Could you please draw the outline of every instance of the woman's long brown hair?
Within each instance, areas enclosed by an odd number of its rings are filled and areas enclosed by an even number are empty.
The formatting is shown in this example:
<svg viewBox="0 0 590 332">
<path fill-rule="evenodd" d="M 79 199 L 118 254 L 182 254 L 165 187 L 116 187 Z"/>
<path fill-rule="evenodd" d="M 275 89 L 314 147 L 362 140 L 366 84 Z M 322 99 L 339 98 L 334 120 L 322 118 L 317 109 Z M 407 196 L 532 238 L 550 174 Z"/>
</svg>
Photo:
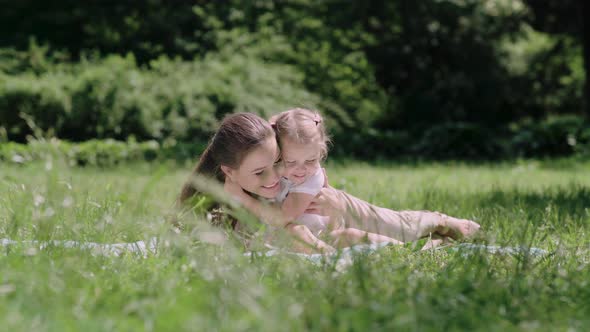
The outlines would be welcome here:
<svg viewBox="0 0 590 332">
<path fill-rule="evenodd" d="M 251 113 L 236 113 L 227 116 L 223 119 L 218 130 L 209 143 L 192 172 L 189 178 L 183 186 L 177 201 L 179 208 L 189 199 L 201 193 L 195 186 L 192 179 L 197 176 L 203 176 L 224 183 L 225 177 L 221 169 L 221 165 L 238 168 L 246 155 L 253 149 L 257 147 L 270 137 L 274 137 L 274 131 L 267 121 L 255 114 Z"/>
</svg>

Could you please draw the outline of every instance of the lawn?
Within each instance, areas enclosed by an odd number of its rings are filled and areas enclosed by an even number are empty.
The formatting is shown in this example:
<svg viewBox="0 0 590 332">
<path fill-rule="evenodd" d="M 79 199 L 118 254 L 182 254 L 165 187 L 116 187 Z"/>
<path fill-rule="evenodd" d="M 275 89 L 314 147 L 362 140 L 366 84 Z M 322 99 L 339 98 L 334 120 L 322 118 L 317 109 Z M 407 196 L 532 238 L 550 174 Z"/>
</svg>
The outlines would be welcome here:
<svg viewBox="0 0 590 332">
<path fill-rule="evenodd" d="M 475 242 L 503 246 L 533 246 L 550 252 L 541 258 L 525 254 L 501 255 L 470 251 L 419 251 L 409 246 L 385 248 L 375 253 L 356 257 L 352 265 L 343 270 L 328 262 L 318 265 L 291 255 L 249 258 L 232 245 L 219 246 L 203 243 L 199 233 L 172 234 L 165 229 L 165 218 L 191 166 L 138 164 L 106 169 L 68 167 L 56 161 L 24 165 L 0 164 L 0 238 L 19 240 L 72 240 L 110 243 L 138 241 L 161 235 L 161 250 L 155 255 L 144 256 L 129 254 L 118 257 L 93 255 L 93 251 L 52 246 L 42 249 L 27 243 L 0 248 L 0 321 L 4 331 L 232 330 L 273 331 L 308 330 L 348 331 L 405 330 L 582 330 L 590 326 L 590 171 L 590 163 L 560 160 L 507 162 L 494 164 L 436 163 L 407 164 L 344 162 L 327 164 L 330 184 L 373 203 L 394 209 L 434 210 L 480 222 L 484 231 Z"/>
</svg>

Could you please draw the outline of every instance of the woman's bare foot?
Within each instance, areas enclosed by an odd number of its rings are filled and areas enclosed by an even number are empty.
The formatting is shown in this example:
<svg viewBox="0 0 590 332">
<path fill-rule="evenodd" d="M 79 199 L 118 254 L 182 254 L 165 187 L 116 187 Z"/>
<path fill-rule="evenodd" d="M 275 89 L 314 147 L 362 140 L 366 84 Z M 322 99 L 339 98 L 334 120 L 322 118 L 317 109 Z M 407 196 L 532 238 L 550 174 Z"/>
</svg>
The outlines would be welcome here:
<svg viewBox="0 0 590 332">
<path fill-rule="evenodd" d="M 450 237 L 456 239 L 467 238 L 471 237 L 478 232 L 480 228 L 479 224 L 473 221 L 465 219 L 461 219 L 448 216 L 440 214 L 443 218 L 442 219 L 441 225 L 437 231 L 438 234 L 444 237 Z"/>
<path fill-rule="evenodd" d="M 385 242 L 395 244 L 403 244 L 403 242 L 397 240 L 386 236 L 374 233 L 366 232 L 358 229 L 352 228 L 344 228 L 346 229 L 335 230 L 330 232 L 328 236 L 332 239 L 331 243 L 334 247 L 339 248 L 344 248 L 353 246 L 359 244 L 370 244 L 381 243 Z"/>
<path fill-rule="evenodd" d="M 452 238 L 442 236 L 435 234 L 433 234 L 428 240 L 425 245 L 420 249 L 423 250 L 430 250 L 432 249 L 454 243 L 453 242 Z"/>
<path fill-rule="evenodd" d="M 336 249 L 333 247 L 320 240 L 316 240 L 315 244 L 306 243 L 296 238 L 291 245 L 291 250 L 296 252 L 310 255 L 311 254 L 318 254 L 316 253 L 325 254 L 330 254 L 336 252 Z"/>
</svg>

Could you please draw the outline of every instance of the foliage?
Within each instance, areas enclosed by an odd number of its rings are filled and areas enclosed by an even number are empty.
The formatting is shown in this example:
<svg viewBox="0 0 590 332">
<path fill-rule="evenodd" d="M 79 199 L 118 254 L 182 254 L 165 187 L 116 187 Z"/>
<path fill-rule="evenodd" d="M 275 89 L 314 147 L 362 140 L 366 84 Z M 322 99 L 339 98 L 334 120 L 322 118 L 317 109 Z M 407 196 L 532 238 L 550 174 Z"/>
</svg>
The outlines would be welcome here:
<svg viewBox="0 0 590 332">
<path fill-rule="evenodd" d="M 302 77 L 297 71 L 286 65 L 266 64 L 251 56 L 226 52 L 195 62 L 187 62 L 162 58 L 152 61 L 150 71 L 137 65 L 133 56 L 122 57 L 111 56 L 103 60 L 88 60 L 75 65 L 63 65 L 41 74 L 0 75 L 0 122 L 11 140 L 24 140 L 25 136 L 32 133 L 31 122 L 44 132 L 50 131 L 59 138 L 74 140 L 83 140 L 95 138 L 114 138 L 124 140 L 132 135 L 139 140 L 172 138 L 184 142 L 201 142 L 207 140 L 224 114 L 235 112 L 253 112 L 266 116 L 300 104 L 312 107 L 321 100 L 318 96 L 305 90 L 302 86 Z"/>
<path fill-rule="evenodd" d="M 378 131 L 370 128 L 351 133 L 344 139 L 340 139 L 333 144 L 329 152 L 330 158 L 339 159 L 350 157 L 367 160 L 383 159 L 402 160 L 447 160 L 451 159 L 476 160 L 489 160 L 573 156 L 585 157 L 590 155 L 590 127 L 583 118 L 576 116 L 555 116 L 539 121 L 525 120 L 513 123 L 506 127 L 492 129 L 470 123 L 447 123 L 431 127 L 423 132 L 395 131 Z M 159 142 L 155 140 L 139 142 L 132 138 L 126 141 L 104 140 L 91 140 L 79 143 L 60 140 L 54 138 L 47 140 L 42 138 L 30 140 L 28 144 L 9 142 L 0 143 L 0 161 L 22 163 L 41 160 L 48 156 L 58 160 L 63 160 L 69 165 L 106 167 L 131 162 L 157 160 L 161 162 L 169 160 L 184 161 L 196 159 L 205 148 L 207 141 L 203 140 L 190 143 L 168 139 Z"/>
<path fill-rule="evenodd" d="M 10 30 L 14 33 L 2 35 L 0 42 L 3 46 L 11 46 L 20 49 L 26 48 L 28 39 L 33 36 L 43 44 L 49 42 L 54 47 L 77 57 L 89 50 L 96 50 L 103 54 L 116 53 L 120 54 L 133 53 L 143 62 L 164 54 L 173 55 L 192 56 L 196 53 L 204 54 L 208 50 L 207 27 L 205 23 L 195 19 L 192 9 L 199 2 L 195 1 L 180 1 L 173 4 L 166 1 L 156 0 L 138 3 L 126 2 L 106 4 L 94 1 L 84 3 L 68 0 L 57 3 L 48 2 L 40 6 L 35 1 L 25 0 L 5 5 L 0 20 L 4 31 Z"/>
<path fill-rule="evenodd" d="M 350 147 L 349 154 L 369 157 L 424 153 L 424 157 L 437 156 L 478 158 L 489 154 L 556 154 L 522 146 L 538 144 L 518 142 L 518 152 L 512 153 L 510 124 L 542 120 L 556 115 L 583 114 L 586 65 L 580 21 L 569 18 L 581 1 L 547 2 L 498 0 L 357 1 L 342 2 L 301 0 L 217 1 L 186 0 L 173 4 L 159 0 L 140 4 L 128 3 L 109 5 L 87 2 L 48 3 L 39 8 L 32 0 L 13 3 L 0 13 L 0 23 L 13 33 L 0 37 L 0 128 L 10 140 L 24 141 L 34 125 L 47 135 L 75 141 L 106 138 L 190 142 L 205 142 L 225 113 L 245 110 L 267 115 L 292 106 L 315 107 L 328 116 L 337 151 Z"/>
<path fill-rule="evenodd" d="M 151 141 L 139 143 L 132 141 L 126 142 L 122 142 L 111 140 L 91 140 L 80 143 L 72 143 L 56 140 L 49 141 L 33 141 L 26 145 L 12 142 L 4 143 L 0 143 L 0 161 L 9 162 L 20 164 L 43 160 L 65 160 L 68 165 L 75 166 L 97 166 L 102 167 L 113 166 L 124 162 L 139 161 L 151 161 L 157 158 L 162 158 L 164 154 L 162 149 L 157 142 Z"/>
<path fill-rule="evenodd" d="M 500 138 L 502 133 L 498 130 L 494 131 L 483 126 L 468 123 L 454 122 L 434 126 L 425 131 L 411 151 L 417 156 L 426 156 L 433 159 L 495 159 L 504 157 L 508 155 L 504 149 L 505 147 Z"/>
<path fill-rule="evenodd" d="M 576 99 L 578 108 L 582 109 L 586 116 L 590 116 L 590 85 L 587 79 L 584 83 L 583 72 L 587 78 L 590 73 L 590 35 L 585 27 L 584 18 L 590 14 L 590 8 L 584 0 L 565 0 L 561 1 L 552 0 L 542 1 L 524 0 L 530 10 L 531 15 L 528 15 L 527 20 L 536 30 L 554 35 L 559 42 L 552 57 L 546 64 L 553 68 L 556 62 L 563 67 L 568 65 L 560 63 L 564 55 L 557 55 L 560 53 L 565 54 L 565 58 L 571 58 L 572 51 L 569 49 L 577 49 L 577 55 L 581 55 L 582 60 L 578 61 L 579 72 L 582 77 L 582 84 L 577 85 L 578 91 L 576 92 L 584 97 Z M 564 81 L 564 86 L 568 83 Z"/>
<path fill-rule="evenodd" d="M 547 114 L 583 114 L 583 90 L 585 79 L 584 67 L 581 47 L 574 39 L 562 36 L 554 37 L 543 33 L 537 32 L 527 25 L 523 25 L 521 35 L 515 40 L 505 40 L 500 44 L 505 56 L 503 64 L 511 74 L 509 86 L 513 88 L 510 98 L 511 109 L 516 118 L 521 118 L 529 116 L 540 118 Z"/>
<path fill-rule="evenodd" d="M 451 122 L 433 125 L 420 130 L 386 130 L 364 129 L 351 133 L 347 138 L 336 141 L 332 150 L 337 156 L 350 156 L 363 159 L 404 159 L 445 160 L 452 159 L 475 160 L 492 160 L 511 159 L 523 157 L 530 158 L 582 155 L 588 154 L 590 146 L 590 125 L 585 118 L 575 115 L 557 115 L 537 120 L 525 119 L 495 128 L 473 123 Z"/>
<path fill-rule="evenodd" d="M 578 150 L 583 149 L 582 146 L 590 146 L 590 140 L 588 140 L 587 133 L 590 126 L 582 118 L 574 116 L 564 116 L 560 117 L 551 117 L 539 122 L 526 120 L 513 124 L 511 128 L 513 135 L 510 144 L 514 154 L 518 156 L 528 157 L 535 156 L 560 156 L 569 155 Z"/>
</svg>

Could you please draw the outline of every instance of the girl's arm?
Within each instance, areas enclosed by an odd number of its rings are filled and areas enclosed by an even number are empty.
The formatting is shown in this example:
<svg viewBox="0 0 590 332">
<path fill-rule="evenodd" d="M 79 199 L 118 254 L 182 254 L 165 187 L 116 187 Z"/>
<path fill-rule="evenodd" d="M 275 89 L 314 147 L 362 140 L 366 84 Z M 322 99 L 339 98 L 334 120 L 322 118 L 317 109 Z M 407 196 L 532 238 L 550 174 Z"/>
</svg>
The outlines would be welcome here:
<svg viewBox="0 0 590 332">
<path fill-rule="evenodd" d="M 287 220 L 295 220 L 303 214 L 316 196 L 304 193 L 292 192 L 286 197 L 281 206 L 282 216 Z"/>
<path fill-rule="evenodd" d="M 285 218 L 289 220 L 295 220 L 301 216 L 309 207 L 311 203 L 320 190 L 320 188 L 327 186 L 327 176 L 324 168 L 320 168 L 316 173 L 309 178 L 302 184 L 291 190 L 281 205 L 281 210 Z"/>
</svg>

